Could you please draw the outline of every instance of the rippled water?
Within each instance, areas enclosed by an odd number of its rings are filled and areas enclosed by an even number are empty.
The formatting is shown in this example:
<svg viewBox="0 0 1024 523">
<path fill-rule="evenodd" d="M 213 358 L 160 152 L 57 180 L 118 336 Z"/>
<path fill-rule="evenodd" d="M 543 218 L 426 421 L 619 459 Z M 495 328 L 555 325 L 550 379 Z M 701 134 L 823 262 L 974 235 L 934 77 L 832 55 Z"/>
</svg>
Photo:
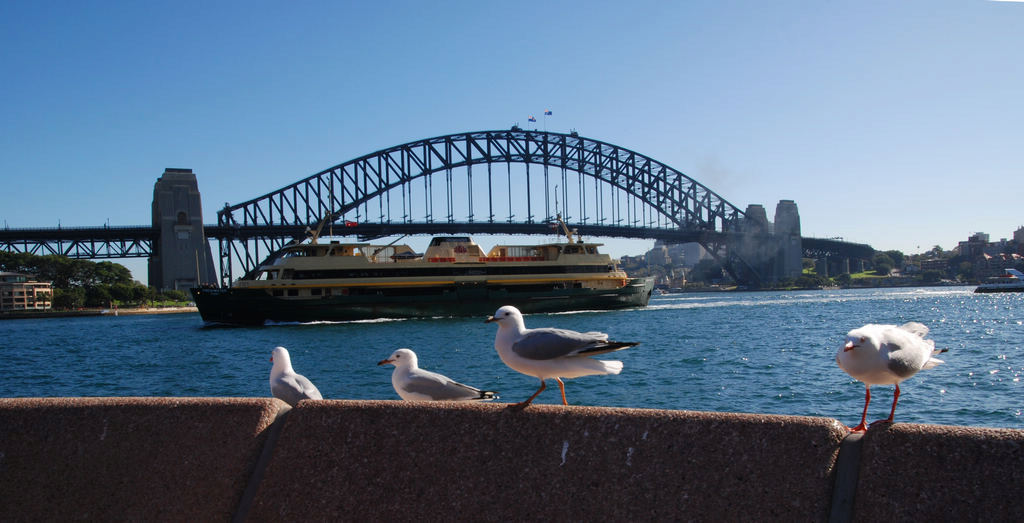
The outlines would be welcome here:
<svg viewBox="0 0 1024 523">
<path fill-rule="evenodd" d="M 938 347 L 951 349 L 941 357 L 947 362 L 905 381 L 895 420 L 909 422 L 1024 428 L 1024 349 L 1024 294 L 976 295 L 969 286 L 880 290 L 675 294 L 654 297 L 647 308 L 622 311 L 527 315 L 527 327 L 551 326 L 608 332 L 614 340 L 641 341 L 639 346 L 601 358 L 622 360 L 626 367 L 621 375 L 585 377 L 566 381 L 570 404 L 828 416 L 852 425 L 859 421 L 865 388 L 836 367 L 834 356 L 847 331 L 866 323 L 902 323 L 916 320 L 928 326 Z M 0 397 L 73 396 L 268 396 L 269 352 L 276 344 L 290 348 L 295 369 L 313 380 L 326 398 L 397 399 L 390 382 L 390 368 L 375 365 L 397 347 L 410 347 L 418 353 L 422 366 L 475 386 L 499 391 L 503 401 L 517 402 L 531 395 L 540 382 L 505 367 L 492 347 L 496 326 L 482 322 L 491 311 L 481 311 L 480 317 L 281 325 L 252 328 L 205 327 L 196 314 L 1 321 L 0 336 L 7 371 L 0 381 Z M 868 420 L 887 417 L 892 397 L 892 386 L 875 386 Z M 537 400 L 540 404 L 561 402 L 554 383 Z"/>
</svg>

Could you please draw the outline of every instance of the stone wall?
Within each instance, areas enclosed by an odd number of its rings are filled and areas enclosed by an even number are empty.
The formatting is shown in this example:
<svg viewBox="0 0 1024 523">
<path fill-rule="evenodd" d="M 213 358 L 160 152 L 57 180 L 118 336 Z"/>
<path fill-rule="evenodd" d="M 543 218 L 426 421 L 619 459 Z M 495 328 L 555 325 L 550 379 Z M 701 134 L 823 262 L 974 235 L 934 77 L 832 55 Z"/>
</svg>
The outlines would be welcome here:
<svg viewBox="0 0 1024 523">
<path fill-rule="evenodd" d="M 1018 496 L 1024 489 L 1024 431 L 903 424 L 873 429 L 865 436 L 850 436 L 837 420 L 811 417 L 540 405 L 515 413 L 502 404 L 409 403 L 392 401 L 305 401 L 293 409 L 272 398 L 32 398 L 0 400 L 0 521 L 75 520 L 219 521 L 344 520 L 432 521 L 437 520 L 797 520 L 1009 520 L 1024 516 Z"/>
</svg>

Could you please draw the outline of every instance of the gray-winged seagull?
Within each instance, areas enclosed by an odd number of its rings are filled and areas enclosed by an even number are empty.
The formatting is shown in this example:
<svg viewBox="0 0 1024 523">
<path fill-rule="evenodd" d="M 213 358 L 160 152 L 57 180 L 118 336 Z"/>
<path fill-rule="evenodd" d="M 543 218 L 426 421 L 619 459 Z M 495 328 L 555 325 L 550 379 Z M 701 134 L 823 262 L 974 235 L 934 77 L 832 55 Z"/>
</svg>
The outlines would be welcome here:
<svg viewBox="0 0 1024 523">
<path fill-rule="evenodd" d="M 395 368 L 392 374 L 392 383 L 399 396 L 405 401 L 467 401 L 490 400 L 495 399 L 497 393 L 492 391 L 484 391 L 452 380 L 446 376 L 419 368 L 417 355 L 411 350 L 407 348 L 400 348 L 392 353 L 387 359 L 380 361 L 378 365 L 392 364 Z"/>
<path fill-rule="evenodd" d="M 892 423 L 897 402 L 900 395 L 900 383 L 923 369 L 930 369 L 944 362 L 932 357 L 949 349 L 935 350 L 934 341 L 924 339 L 929 329 L 921 323 L 911 322 L 900 326 L 871 324 L 850 331 L 847 335 L 845 345 L 837 352 L 836 361 L 839 367 L 855 379 L 864 383 L 866 388 L 864 408 L 860 424 L 849 429 L 854 432 L 864 432 L 868 429 L 865 423 L 867 410 L 871 398 L 870 385 L 895 384 L 893 404 L 888 419 L 871 423 Z"/>
<path fill-rule="evenodd" d="M 494 315 L 487 318 L 486 322 L 497 322 L 498 328 L 495 339 L 495 348 L 503 362 L 511 368 L 521 373 L 539 378 L 541 382 L 540 388 L 528 399 L 511 407 L 519 409 L 526 408 L 546 387 L 545 379 L 555 378 L 561 392 L 563 405 L 568 405 L 565 395 L 564 384 L 560 378 L 572 378 L 589 375 L 616 374 L 621 372 L 623 365 L 622 361 L 594 360 L 590 356 L 621 350 L 638 344 L 638 342 L 623 342 L 609 341 L 607 334 L 599 332 L 581 332 L 555 328 L 527 329 L 520 311 L 515 306 L 503 306 L 496 311 Z"/>
<path fill-rule="evenodd" d="M 273 363 L 269 379 L 271 391 L 273 396 L 293 406 L 303 399 L 323 400 L 322 395 L 309 379 L 295 372 L 291 364 L 289 352 L 283 347 L 279 346 L 273 349 L 270 361 Z"/>
</svg>

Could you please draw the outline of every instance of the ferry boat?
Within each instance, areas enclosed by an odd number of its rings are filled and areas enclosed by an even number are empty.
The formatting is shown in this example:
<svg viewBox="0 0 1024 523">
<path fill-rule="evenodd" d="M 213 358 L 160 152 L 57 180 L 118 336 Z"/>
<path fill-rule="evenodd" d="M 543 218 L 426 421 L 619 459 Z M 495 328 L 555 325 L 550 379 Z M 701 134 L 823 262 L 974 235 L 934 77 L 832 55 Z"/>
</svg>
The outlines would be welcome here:
<svg viewBox="0 0 1024 523">
<path fill-rule="evenodd" d="M 630 278 L 609 255 L 597 252 L 601 244 L 584 242 L 559 219 L 558 224 L 567 241 L 535 245 L 499 245 L 486 252 L 467 236 L 435 236 L 422 255 L 404 244 L 373 245 L 368 243 L 319 242 L 317 231 L 307 240 L 281 248 L 264 263 L 226 288 L 200 287 L 191 290 L 204 322 L 259 325 L 267 321 L 284 322 L 339 321 L 370 319 L 451 316 L 484 316 L 503 305 L 514 305 L 525 313 L 646 307 L 653 290 L 653 278 Z"/>
<path fill-rule="evenodd" d="M 974 292 L 979 293 L 1019 292 L 1024 292 L 1024 274 L 1015 269 L 1005 269 L 1005 273 L 1000 276 L 988 278 L 985 282 L 978 285 Z"/>
</svg>

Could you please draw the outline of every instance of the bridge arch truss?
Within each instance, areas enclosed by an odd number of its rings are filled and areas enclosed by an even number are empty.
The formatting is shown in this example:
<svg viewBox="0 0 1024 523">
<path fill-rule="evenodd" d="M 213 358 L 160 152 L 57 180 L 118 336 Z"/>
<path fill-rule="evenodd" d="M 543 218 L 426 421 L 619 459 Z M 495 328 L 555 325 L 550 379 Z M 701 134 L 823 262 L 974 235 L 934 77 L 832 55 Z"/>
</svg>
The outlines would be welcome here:
<svg viewBox="0 0 1024 523">
<path fill-rule="evenodd" d="M 489 234 L 510 234 L 539 231 L 558 214 L 582 232 L 588 227 L 604 236 L 651 238 L 670 236 L 682 241 L 699 241 L 715 253 L 721 236 L 737 228 L 744 212 L 696 180 L 652 158 L 626 148 L 577 135 L 516 129 L 459 133 L 404 143 L 347 161 L 252 200 L 225 207 L 217 213 L 222 285 L 230 285 L 236 263 L 245 273 L 257 267 L 264 257 L 289 242 L 303 237 L 307 227 L 314 228 L 322 221 L 337 226 L 332 232 L 368 237 L 409 231 L 482 232 Z"/>
</svg>

